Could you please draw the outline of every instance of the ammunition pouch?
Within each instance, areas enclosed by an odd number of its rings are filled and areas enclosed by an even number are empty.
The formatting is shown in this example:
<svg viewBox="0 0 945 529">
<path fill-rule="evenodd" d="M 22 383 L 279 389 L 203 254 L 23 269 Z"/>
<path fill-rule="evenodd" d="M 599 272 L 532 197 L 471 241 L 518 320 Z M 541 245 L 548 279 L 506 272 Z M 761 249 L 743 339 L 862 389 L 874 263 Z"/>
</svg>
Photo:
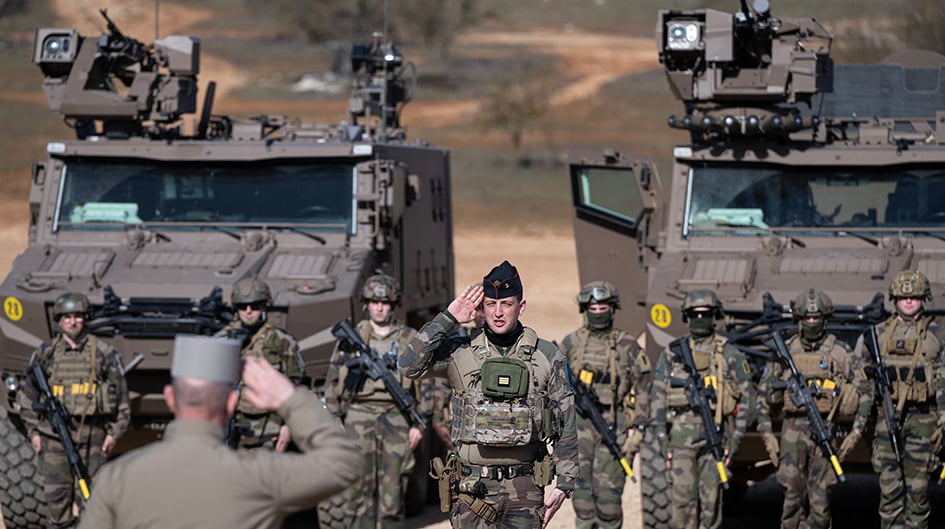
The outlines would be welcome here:
<svg viewBox="0 0 945 529">
<path fill-rule="evenodd" d="M 519 359 L 502 357 L 500 358 L 489 358 L 484 361 L 481 368 L 482 393 L 486 396 L 496 399 L 513 399 L 525 397 L 528 393 L 529 374 L 527 365 Z"/>
<path fill-rule="evenodd" d="M 817 385 L 820 389 L 821 397 L 817 398 L 812 394 L 818 412 L 824 415 L 828 414 L 832 409 L 835 398 L 840 398 L 844 387 L 848 387 L 853 393 L 853 411 L 847 414 L 838 409 L 841 415 L 852 415 L 856 413 L 857 399 L 856 391 L 851 384 L 839 384 L 833 379 L 807 379 L 808 385 Z M 789 414 L 796 413 L 806 413 L 803 409 L 796 406 L 792 399 L 786 397 L 784 400 L 784 411 Z"/>
</svg>

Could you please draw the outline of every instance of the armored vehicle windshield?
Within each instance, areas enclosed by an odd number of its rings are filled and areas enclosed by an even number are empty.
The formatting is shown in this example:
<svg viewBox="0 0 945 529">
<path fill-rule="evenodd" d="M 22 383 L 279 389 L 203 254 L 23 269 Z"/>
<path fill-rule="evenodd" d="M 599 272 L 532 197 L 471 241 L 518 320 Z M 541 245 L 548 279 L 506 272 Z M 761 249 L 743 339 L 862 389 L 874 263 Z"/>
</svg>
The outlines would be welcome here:
<svg viewBox="0 0 945 529">
<path fill-rule="evenodd" d="M 833 235 L 838 228 L 880 233 L 891 230 L 945 229 L 945 170 L 931 167 L 831 167 L 775 166 L 767 167 L 734 163 L 691 168 L 682 236 L 687 238 L 703 235 L 754 236 L 776 228 L 802 231 L 806 235 Z"/>
<path fill-rule="evenodd" d="M 170 229 L 181 228 L 202 223 L 244 223 L 260 225 L 281 224 L 301 224 L 300 228 L 353 232 L 356 169 L 354 163 L 314 163 L 310 161 L 277 163 L 216 162 L 196 163 L 116 162 L 112 160 L 70 160 L 64 167 L 54 230 L 121 229 L 128 224 L 160 224 Z"/>
</svg>

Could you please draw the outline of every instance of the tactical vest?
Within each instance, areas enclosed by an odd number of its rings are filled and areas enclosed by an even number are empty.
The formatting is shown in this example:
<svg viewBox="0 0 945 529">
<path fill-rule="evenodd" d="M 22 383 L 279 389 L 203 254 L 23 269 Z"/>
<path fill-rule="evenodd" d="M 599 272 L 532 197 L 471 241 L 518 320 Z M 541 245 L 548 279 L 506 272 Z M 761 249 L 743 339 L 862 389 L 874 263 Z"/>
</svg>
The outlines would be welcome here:
<svg viewBox="0 0 945 529">
<path fill-rule="evenodd" d="M 893 388 L 891 399 L 896 402 L 903 398 L 907 404 L 923 404 L 935 401 L 934 386 L 934 369 L 933 362 L 942 346 L 933 333 L 927 332 L 932 318 L 922 317 L 916 322 L 905 322 L 894 316 L 885 321 L 885 329 L 879 339 L 881 350 Z"/>
<path fill-rule="evenodd" d="M 718 403 L 721 403 L 721 415 L 726 416 L 732 414 L 740 396 L 740 392 L 736 381 L 733 377 L 729 377 L 726 361 L 724 355 L 725 338 L 715 333 L 712 340 L 704 340 L 697 342 L 690 337 L 688 340 L 697 372 L 703 377 L 704 383 L 715 387 L 718 398 L 713 402 L 709 401 L 713 411 L 717 411 Z M 670 386 L 667 391 L 667 404 L 670 409 L 685 410 L 690 409 L 687 393 L 684 387 L 675 388 Z M 687 378 L 689 373 L 685 366 L 673 356 L 670 374 L 679 378 Z"/>
<path fill-rule="evenodd" d="M 840 366 L 836 366 L 832 354 L 837 338 L 833 335 L 828 335 L 816 350 L 806 351 L 799 338 L 795 337 L 788 344 L 790 353 L 799 372 L 805 376 L 809 384 L 817 384 L 821 389 L 821 397 L 815 400 L 817 410 L 822 414 L 828 414 L 832 409 L 836 399 L 839 399 L 841 389 L 845 382 L 843 374 L 837 372 Z M 804 409 L 796 406 L 791 398 L 787 396 L 784 399 L 784 411 L 788 413 L 806 413 Z"/>
<path fill-rule="evenodd" d="M 373 336 L 373 328 L 369 320 L 362 320 L 356 326 L 357 333 L 366 344 L 374 350 L 381 359 L 389 361 L 391 366 L 396 366 L 400 354 L 405 351 L 409 342 L 408 333 L 404 332 L 405 326 L 396 322 L 391 325 L 391 332 L 383 338 Z M 347 402 L 380 402 L 394 404 L 394 399 L 388 391 L 382 379 L 374 380 L 368 377 L 364 381 L 362 389 L 354 395 L 344 390 L 343 385 L 348 373 L 347 366 L 341 365 L 339 372 L 337 391 Z M 396 368 L 390 368 L 395 377 L 403 387 L 410 387 L 411 381 L 405 379 Z M 414 398 L 419 398 L 415 393 Z"/>
<path fill-rule="evenodd" d="M 287 374 L 288 369 L 287 360 L 283 354 L 284 340 L 277 328 L 266 321 L 252 336 L 248 344 L 242 349 L 241 354 L 242 358 L 259 358 L 268 362 L 281 373 Z M 254 405 L 241 395 L 237 408 L 241 413 L 252 415 L 259 415 L 268 413 Z M 235 325 L 227 328 L 240 328 Z"/>
<path fill-rule="evenodd" d="M 617 373 L 616 364 L 617 345 L 624 335 L 623 331 L 612 329 L 601 340 L 601 333 L 593 333 L 586 328 L 582 328 L 578 333 L 579 342 L 570 361 L 572 370 L 576 372 L 589 371 L 593 374 L 592 385 L 597 394 L 602 405 L 608 406 L 613 405 L 619 382 L 619 373 Z"/>
<path fill-rule="evenodd" d="M 548 386 L 552 373 L 552 363 L 538 347 L 538 335 L 526 326 L 516 343 L 505 357 L 489 344 L 484 332 L 471 340 L 469 347 L 459 348 L 453 355 L 447 374 L 454 392 L 451 401 L 453 415 L 451 436 L 458 442 L 498 447 L 525 446 L 553 436 L 556 425 L 559 421 L 554 418 L 548 402 Z"/>
<path fill-rule="evenodd" d="M 117 385 L 108 377 L 107 368 L 102 373 L 98 372 L 98 363 L 106 364 L 105 359 L 98 356 L 105 353 L 98 350 L 98 343 L 94 335 L 89 335 L 80 351 L 69 350 L 69 345 L 60 334 L 48 347 L 42 345 L 41 354 L 49 370 L 48 380 L 53 396 L 58 398 L 71 416 L 81 416 L 110 415 L 116 413 L 118 408 Z"/>
</svg>

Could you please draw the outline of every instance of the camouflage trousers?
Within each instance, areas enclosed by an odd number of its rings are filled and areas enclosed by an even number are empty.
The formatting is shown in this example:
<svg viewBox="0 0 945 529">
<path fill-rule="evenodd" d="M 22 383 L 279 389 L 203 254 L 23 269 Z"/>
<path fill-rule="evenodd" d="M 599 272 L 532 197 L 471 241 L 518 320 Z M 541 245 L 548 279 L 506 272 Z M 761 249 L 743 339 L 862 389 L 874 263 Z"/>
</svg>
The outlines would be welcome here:
<svg viewBox="0 0 945 529">
<path fill-rule="evenodd" d="M 781 529 L 797 529 L 802 526 L 808 529 L 827 529 L 831 526 L 830 509 L 830 492 L 838 482 L 830 463 L 823 455 L 822 451 L 812 440 L 809 420 L 805 417 L 789 417 L 784 420 L 781 431 L 781 453 L 776 475 L 778 483 L 784 490 L 784 500 L 781 519 Z"/>
<path fill-rule="evenodd" d="M 672 489 L 672 508 L 671 526 L 675 529 L 720 529 L 722 520 L 722 496 L 720 490 L 720 481 L 715 460 L 711 453 L 706 450 L 704 442 L 694 440 L 701 435 L 701 424 L 689 423 L 678 421 L 673 423 L 670 434 Z"/>
<path fill-rule="evenodd" d="M 876 422 L 876 434 L 873 441 L 872 458 L 872 466 L 879 475 L 880 495 L 879 513 L 881 520 L 881 527 L 885 529 L 896 528 L 928 528 L 930 509 L 928 491 L 929 472 L 932 465 L 931 447 L 930 438 L 934 431 L 936 423 L 934 415 L 929 413 L 910 413 L 907 408 L 899 444 L 902 454 L 902 466 L 897 465 L 887 426 L 881 409 Z"/>
<path fill-rule="evenodd" d="M 450 519 L 453 529 L 533 529 L 541 527 L 545 511 L 543 487 L 536 485 L 532 476 L 519 476 L 509 479 L 498 480 L 472 477 L 466 479 L 477 480 L 485 486 L 485 495 L 482 499 L 498 511 L 498 519 L 491 524 L 476 514 L 462 501 L 453 500 Z"/>
<path fill-rule="evenodd" d="M 73 513 L 73 506 L 78 500 L 80 508 L 84 508 L 84 501 L 78 487 L 78 482 L 74 475 L 62 444 L 57 437 L 41 434 L 41 451 L 39 455 L 38 470 L 44 481 L 44 490 L 48 513 L 48 528 L 72 527 L 77 522 Z M 72 437 L 80 456 L 88 471 L 93 483 L 89 484 L 94 494 L 94 477 L 107 458 L 101 450 L 106 434 L 104 427 L 98 424 L 87 424 L 83 428 L 82 435 L 77 435 L 73 430 Z"/>
<path fill-rule="evenodd" d="M 626 476 L 619 462 L 601 441 L 600 436 L 589 420 L 579 416 L 577 422 L 577 428 L 579 444 L 579 475 L 572 500 L 576 516 L 576 528 L 581 529 L 619 529 L 622 525 L 622 495 L 626 480 Z M 617 442 L 622 446 L 625 434 Z"/>
<path fill-rule="evenodd" d="M 378 405 L 353 402 L 348 410 L 344 422 L 346 430 L 356 438 L 364 459 L 363 475 L 346 491 L 348 502 L 349 527 L 353 529 L 404 528 L 404 495 L 409 477 L 415 465 L 413 453 L 409 446 L 409 424 L 401 412 L 391 404 Z"/>
</svg>

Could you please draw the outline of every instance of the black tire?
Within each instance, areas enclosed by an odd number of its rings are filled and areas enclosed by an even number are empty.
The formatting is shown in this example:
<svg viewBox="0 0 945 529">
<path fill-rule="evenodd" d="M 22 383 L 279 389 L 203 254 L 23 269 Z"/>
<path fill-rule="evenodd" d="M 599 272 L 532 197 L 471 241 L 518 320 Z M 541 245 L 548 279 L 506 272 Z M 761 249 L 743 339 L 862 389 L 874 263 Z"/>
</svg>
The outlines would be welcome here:
<svg viewBox="0 0 945 529">
<path fill-rule="evenodd" d="M 0 507 L 6 529 L 22 529 L 41 528 L 47 517 L 43 484 L 36 467 L 34 454 L 24 431 L 11 418 L 5 409 L 0 409 Z"/>
<path fill-rule="evenodd" d="M 346 506 L 347 500 L 346 492 L 341 492 L 318 505 L 318 520 L 320 529 L 344 529 L 346 526 Z"/>
<path fill-rule="evenodd" d="M 660 452 L 655 436 L 648 431 L 641 446 L 640 460 L 643 525 L 645 529 L 669 529 L 672 511 L 672 501 L 670 475 L 665 466 L 665 461 Z"/>
</svg>

